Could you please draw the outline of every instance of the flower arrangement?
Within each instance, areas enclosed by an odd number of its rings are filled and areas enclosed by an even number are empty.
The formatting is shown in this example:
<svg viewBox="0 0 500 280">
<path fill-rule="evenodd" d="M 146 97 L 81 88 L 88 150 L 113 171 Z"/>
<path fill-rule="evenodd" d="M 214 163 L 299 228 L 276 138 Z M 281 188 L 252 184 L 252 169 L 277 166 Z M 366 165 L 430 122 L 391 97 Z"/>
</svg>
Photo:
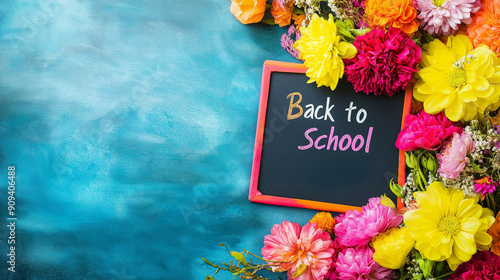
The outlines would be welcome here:
<svg viewBox="0 0 500 280">
<path fill-rule="evenodd" d="M 413 91 L 412 113 L 406 116 L 395 146 L 405 153 L 408 170 L 404 184 L 390 183 L 389 188 L 398 198 L 403 206 L 399 208 L 386 196 L 371 198 L 361 211 L 351 210 L 334 217 L 330 213 L 320 212 L 304 225 L 286 221 L 274 226 L 264 239 L 261 256 L 248 252 L 229 251 L 234 260 L 221 266 L 204 260 L 219 271 L 225 270 L 242 279 L 270 279 L 266 271 L 278 279 L 316 280 L 341 279 L 500 279 L 500 113 L 500 46 L 498 39 L 500 32 L 499 0 L 273 0 L 271 4 L 261 1 L 232 0 L 231 11 L 239 21 L 245 24 L 259 22 L 289 26 L 281 41 L 283 48 L 299 59 L 308 67 L 309 82 L 335 89 L 339 79 L 345 77 L 359 93 L 394 96 L 407 88 Z M 252 257 L 258 259 L 262 264 L 253 263 Z"/>
</svg>

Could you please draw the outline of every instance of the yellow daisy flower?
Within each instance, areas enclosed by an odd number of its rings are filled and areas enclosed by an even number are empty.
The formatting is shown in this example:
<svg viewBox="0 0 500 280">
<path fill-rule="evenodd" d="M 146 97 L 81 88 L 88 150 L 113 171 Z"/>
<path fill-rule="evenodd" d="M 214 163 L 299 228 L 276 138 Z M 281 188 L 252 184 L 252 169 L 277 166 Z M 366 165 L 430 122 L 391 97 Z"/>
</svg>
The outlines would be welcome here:
<svg viewBox="0 0 500 280">
<path fill-rule="evenodd" d="M 427 113 L 434 114 L 444 111 L 446 116 L 453 121 L 462 120 L 466 121 L 474 119 L 478 113 L 481 117 L 485 110 L 494 110 L 500 106 L 500 59 L 484 45 L 480 45 L 474 50 L 471 41 L 466 35 L 449 36 L 446 46 L 438 39 L 423 47 L 422 59 L 420 64 L 422 68 L 418 73 L 419 81 L 415 84 L 413 92 L 415 99 L 424 102 L 424 108 Z"/>
<path fill-rule="evenodd" d="M 451 269 L 455 270 L 462 263 L 470 260 L 477 250 L 486 250 L 491 246 L 492 238 L 487 231 L 494 221 L 493 213 L 490 209 L 481 207 L 474 198 L 465 198 L 463 191 L 447 188 L 440 182 L 433 182 L 425 192 L 418 192 L 414 194 L 420 208 L 415 210 L 410 210 L 404 214 L 404 221 L 412 238 L 416 241 L 415 247 L 424 258 L 434 261 L 447 261 Z"/>
<path fill-rule="evenodd" d="M 304 60 L 304 63 L 308 68 L 306 75 L 310 78 L 308 83 L 316 82 L 318 86 L 327 86 L 334 90 L 338 83 L 339 78 L 343 77 L 344 69 L 344 64 L 341 58 L 353 58 L 358 50 L 351 44 L 346 42 L 340 42 L 340 37 L 337 33 L 337 28 L 330 13 L 328 21 L 314 14 L 308 26 L 300 28 L 302 35 L 293 46 L 300 51 L 299 58 Z"/>
</svg>

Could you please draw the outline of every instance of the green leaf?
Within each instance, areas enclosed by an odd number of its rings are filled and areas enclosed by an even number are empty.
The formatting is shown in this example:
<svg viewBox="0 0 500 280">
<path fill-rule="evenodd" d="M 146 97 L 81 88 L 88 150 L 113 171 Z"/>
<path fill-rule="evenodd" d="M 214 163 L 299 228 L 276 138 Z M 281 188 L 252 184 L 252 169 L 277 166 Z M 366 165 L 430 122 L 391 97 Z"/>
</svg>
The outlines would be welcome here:
<svg viewBox="0 0 500 280">
<path fill-rule="evenodd" d="M 482 169 L 476 164 L 471 160 L 470 163 L 476 171 L 483 173 L 484 173 L 483 169 Z"/>
<path fill-rule="evenodd" d="M 204 258 L 202 257 L 203 260 L 208 264 L 212 266 L 217 268 L 218 266 L 214 264 L 213 264 Z"/>
<path fill-rule="evenodd" d="M 349 29 L 349 31 L 353 34 L 357 36 L 364 35 L 370 31 L 373 30 L 368 28 L 369 29 Z"/>
<path fill-rule="evenodd" d="M 436 38 L 432 36 L 426 32 L 424 32 L 424 36 L 426 40 L 427 43 L 429 43 L 435 40 Z"/>
<path fill-rule="evenodd" d="M 301 263 L 295 272 L 292 276 L 292 278 L 294 278 L 298 277 L 302 275 L 306 272 L 307 268 L 307 267 L 303 262 L 302 265 Z"/>
<path fill-rule="evenodd" d="M 240 268 L 240 269 L 233 271 L 232 270 L 232 275 L 238 275 L 244 272 L 246 270 L 244 268 Z"/>
<path fill-rule="evenodd" d="M 274 25 L 276 24 L 273 18 L 267 18 L 260 21 L 262 22 L 262 23 L 270 25 Z"/>
<path fill-rule="evenodd" d="M 293 13 L 297 15 L 303 15 L 305 14 L 303 10 L 299 8 L 294 7 Z"/>
<path fill-rule="evenodd" d="M 215 280 L 212 276 L 208 276 L 204 279 L 207 280 Z"/>
<path fill-rule="evenodd" d="M 244 255 L 240 253 L 235 251 L 231 251 L 230 254 L 237 260 L 244 264 L 248 264 L 247 263 L 246 259 Z"/>
</svg>

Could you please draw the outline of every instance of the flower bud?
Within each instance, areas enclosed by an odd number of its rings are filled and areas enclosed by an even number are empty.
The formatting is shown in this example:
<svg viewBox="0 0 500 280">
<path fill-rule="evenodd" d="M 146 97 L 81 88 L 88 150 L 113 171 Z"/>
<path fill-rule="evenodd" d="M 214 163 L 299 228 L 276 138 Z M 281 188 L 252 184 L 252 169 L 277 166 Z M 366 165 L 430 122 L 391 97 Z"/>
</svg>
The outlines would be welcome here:
<svg viewBox="0 0 500 280">
<path fill-rule="evenodd" d="M 417 160 L 413 153 L 409 152 L 405 152 L 405 154 L 406 164 L 409 168 L 414 169 L 417 167 Z"/>
<path fill-rule="evenodd" d="M 436 174 L 438 167 L 438 162 L 437 164 L 436 160 L 437 159 L 429 158 L 427 162 L 427 166 L 424 166 L 425 168 L 431 172 L 431 173 Z"/>
<path fill-rule="evenodd" d="M 381 196 L 381 203 L 382 205 L 390 207 L 396 211 L 397 210 L 396 207 L 395 203 L 385 194 Z"/>
<path fill-rule="evenodd" d="M 402 187 L 398 184 L 396 182 L 395 184 L 393 179 L 391 179 L 390 184 L 390 188 L 391 190 L 397 197 L 402 198 L 404 196 Z"/>
</svg>

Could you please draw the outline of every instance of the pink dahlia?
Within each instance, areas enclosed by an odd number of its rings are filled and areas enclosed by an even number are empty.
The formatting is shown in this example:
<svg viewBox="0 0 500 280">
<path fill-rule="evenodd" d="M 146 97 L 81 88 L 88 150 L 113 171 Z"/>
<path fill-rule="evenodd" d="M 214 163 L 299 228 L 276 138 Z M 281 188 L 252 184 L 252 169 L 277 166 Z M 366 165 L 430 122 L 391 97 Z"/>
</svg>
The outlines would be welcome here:
<svg viewBox="0 0 500 280">
<path fill-rule="evenodd" d="M 472 14 L 480 10 L 482 6 L 480 0 L 413 0 L 414 6 L 419 12 L 418 19 L 420 19 L 422 28 L 433 36 L 454 34 L 458 30 L 460 23 L 470 24 L 472 20 Z"/>
<path fill-rule="evenodd" d="M 460 280 L 462 279 L 479 280 L 489 279 L 494 280 L 500 280 L 500 256 L 492 254 L 488 251 L 483 251 L 475 254 L 468 262 L 462 263 L 452 275 L 451 274 L 449 280 Z"/>
<path fill-rule="evenodd" d="M 476 193 L 480 194 L 483 196 L 490 194 L 494 192 L 498 186 L 498 182 L 496 182 L 492 181 L 489 177 L 486 176 L 482 178 L 474 181 L 474 184 Z"/>
<path fill-rule="evenodd" d="M 421 111 L 418 115 L 412 115 L 410 114 L 405 117 L 405 125 L 399 134 L 396 143 L 397 148 L 403 151 L 412 151 L 420 149 L 435 150 L 441 147 L 441 143 L 453 135 L 452 133 L 461 132 L 462 128 L 456 126 L 454 122 L 450 121 L 442 112 L 435 115 L 428 115 L 425 111 Z"/>
<path fill-rule="evenodd" d="M 317 227 L 316 223 L 308 223 L 302 228 L 298 224 L 285 221 L 278 225 L 274 225 L 271 231 L 271 235 L 266 235 L 264 243 L 265 245 L 262 250 L 262 256 L 266 259 L 274 261 L 283 261 L 286 263 L 280 263 L 276 271 L 288 271 L 288 276 L 290 279 L 301 264 L 305 264 L 307 268 L 305 273 L 293 280 L 323 280 L 324 276 L 328 274 L 332 260 L 332 256 L 334 252 L 333 243 L 329 234 Z"/>
<path fill-rule="evenodd" d="M 405 88 L 409 81 L 413 81 L 412 77 L 417 71 L 417 66 L 421 58 L 421 49 L 408 37 L 398 29 L 390 27 L 386 34 L 384 30 L 378 29 L 374 29 L 362 36 L 357 36 L 353 44 L 356 48 L 358 52 L 354 58 L 345 60 L 346 66 L 345 71 L 348 81 L 352 83 L 356 92 L 362 91 L 368 94 L 380 95 L 384 94 L 392 96 L 399 91 Z"/>
<path fill-rule="evenodd" d="M 403 220 L 403 216 L 398 214 L 390 207 L 381 204 L 381 197 L 369 199 L 369 203 L 365 206 L 362 207 L 362 212 L 355 210 L 350 210 L 344 214 L 342 214 L 336 218 L 337 224 L 335 225 L 334 232 L 340 245 L 348 247 L 352 247 L 369 244 L 372 238 L 381 233 L 391 228 L 399 226 Z"/>
<path fill-rule="evenodd" d="M 437 158 L 439 161 L 439 167 L 438 171 L 441 177 L 448 179 L 453 179 L 457 178 L 459 174 L 470 161 L 467 155 L 473 152 L 475 147 L 472 137 L 468 134 L 462 131 L 462 134 L 454 133 L 452 138 L 441 152 L 437 154 Z"/>
<path fill-rule="evenodd" d="M 383 279 L 395 279 L 396 276 L 393 270 L 381 266 L 373 260 L 373 250 L 367 246 L 362 246 L 355 248 L 348 248 L 339 253 L 337 260 L 334 264 L 337 274 L 329 279 L 332 279 L 374 280 Z"/>
</svg>

